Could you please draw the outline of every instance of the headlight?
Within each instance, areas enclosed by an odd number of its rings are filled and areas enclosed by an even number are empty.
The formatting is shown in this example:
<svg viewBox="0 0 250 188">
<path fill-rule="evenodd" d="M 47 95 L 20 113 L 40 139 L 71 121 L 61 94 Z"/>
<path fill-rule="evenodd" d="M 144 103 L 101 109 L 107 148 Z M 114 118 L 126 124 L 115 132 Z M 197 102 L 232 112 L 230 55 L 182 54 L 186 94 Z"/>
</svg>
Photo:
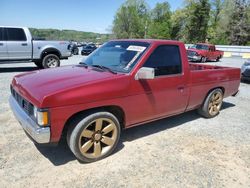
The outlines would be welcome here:
<svg viewBox="0 0 250 188">
<path fill-rule="evenodd" d="M 43 126 L 48 126 L 49 124 L 49 114 L 47 110 L 43 110 L 39 109 L 38 108 L 34 106 L 33 111 L 33 115 L 35 119 L 38 124 L 38 125 Z"/>
</svg>

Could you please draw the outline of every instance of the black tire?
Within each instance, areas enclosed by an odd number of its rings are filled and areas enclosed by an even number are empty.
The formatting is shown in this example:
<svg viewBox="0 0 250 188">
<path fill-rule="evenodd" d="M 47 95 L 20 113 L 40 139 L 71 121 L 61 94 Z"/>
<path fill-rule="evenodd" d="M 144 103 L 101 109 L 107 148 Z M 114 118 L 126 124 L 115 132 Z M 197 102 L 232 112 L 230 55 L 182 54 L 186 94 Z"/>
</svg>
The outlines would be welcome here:
<svg viewBox="0 0 250 188">
<path fill-rule="evenodd" d="M 58 56 L 54 54 L 49 54 L 47 55 L 43 58 L 42 63 L 43 68 L 52 68 L 59 67 L 60 65 L 60 60 Z"/>
<path fill-rule="evenodd" d="M 117 118 L 112 114 L 108 112 L 102 111 L 104 112 L 98 112 L 83 116 L 79 116 L 74 120 L 72 122 L 67 133 L 67 142 L 69 147 L 78 160 L 82 162 L 88 163 L 96 161 L 102 159 L 106 157 L 112 153 L 116 147 L 119 141 L 121 128 L 120 129 L 120 124 Z M 106 145 L 106 141 L 107 137 L 112 138 L 112 145 Z M 107 133 L 105 133 L 105 128 L 112 125 L 113 129 Z M 97 121 L 101 121 L 101 129 L 97 130 Z M 96 148 L 99 143 L 99 152 L 96 153 Z M 88 137 L 83 135 L 88 132 Z M 87 145 L 87 149 L 83 147 Z M 111 122 L 105 122 L 106 120 Z M 84 150 L 85 151 L 81 151 L 81 149 Z M 110 124 L 108 123 L 113 122 Z"/>
<path fill-rule="evenodd" d="M 206 57 L 201 57 L 201 62 L 204 63 L 208 60 L 207 59 Z"/>
<path fill-rule="evenodd" d="M 204 102 L 198 110 L 198 113 L 204 117 L 207 118 L 212 118 L 218 115 L 222 105 L 223 99 L 223 93 L 221 89 L 218 88 L 211 91 L 206 98 Z M 222 98 L 220 100 L 218 97 L 218 101 L 219 102 L 213 101 L 213 97 L 217 94 Z M 211 108 L 213 108 L 212 110 L 211 112 Z"/>
<path fill-rule="evenodd" d="M 42 69 L 43 67 L 42 62 L 38 61 L 35 61 L 34 63 L 38 68 Z"/>
<path fill-rule="evenodd" d="M 220 56 L 216 58 L 216 62 L 219 62 L 221 58 L 221 56 Z"/>
</svg>

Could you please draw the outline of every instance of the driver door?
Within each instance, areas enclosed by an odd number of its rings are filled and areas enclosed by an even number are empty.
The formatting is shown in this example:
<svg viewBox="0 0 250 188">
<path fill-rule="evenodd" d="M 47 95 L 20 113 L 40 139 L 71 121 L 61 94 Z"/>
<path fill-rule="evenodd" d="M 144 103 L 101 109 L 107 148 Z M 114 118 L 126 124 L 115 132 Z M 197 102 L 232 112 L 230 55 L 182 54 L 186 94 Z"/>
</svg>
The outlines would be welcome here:
<svg viewBox="0 0 250 188">
<path fill-rule="evenodd" d="M 188 97 L 188 90 L 187 85 L 188 80 L 185 75 L 182 67 L 182 63 L 179 48 L 179 46 L 171 45 L 159 45 L 150 56 L 143 66 L 144 67 L 149 67 L 155 69 L 155 78 L 150 80 L 132 80 L 133 90 L 135 98 L 133 101 L 134 111 L 132 119 L 136 119 L 136 122 L 129 122 L 130 125 L 139 121 L 141 122 L 162 117 L 180 113 L 185 111 L 187 105 Z"/>
</svg>

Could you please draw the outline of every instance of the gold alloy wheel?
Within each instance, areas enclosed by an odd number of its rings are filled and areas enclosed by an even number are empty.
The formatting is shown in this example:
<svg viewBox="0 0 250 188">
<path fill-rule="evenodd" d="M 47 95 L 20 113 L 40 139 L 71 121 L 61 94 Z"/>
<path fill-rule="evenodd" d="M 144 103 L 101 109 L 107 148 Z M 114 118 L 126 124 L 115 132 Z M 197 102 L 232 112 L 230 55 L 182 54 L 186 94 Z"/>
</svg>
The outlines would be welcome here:
<svg viewBox="0 0 250 188">
<path fill-rule="evenodd" d="M 222 93 L 218 91 L 219 92 L 215 92 L 211 97 L 209 101 L 209 105 L 208 108 L 209 114 L 213 116 L 217 114 L 219 111 L 221 107 L 223 98 Z"/>
<path fill-rule="evenodd" d="M 98 118 L 87 125 L 83 130 L 80 135 L 79 140 L 79 149 L 81 153 L 84 157 L 91 158 L 97 158 L 101 157 L 107 153 L 112 148 L 116 141 L 118 136 L 118 132 L 117 128 L 115 124 L 111 119 L 105 118 Z"/>
</svg>

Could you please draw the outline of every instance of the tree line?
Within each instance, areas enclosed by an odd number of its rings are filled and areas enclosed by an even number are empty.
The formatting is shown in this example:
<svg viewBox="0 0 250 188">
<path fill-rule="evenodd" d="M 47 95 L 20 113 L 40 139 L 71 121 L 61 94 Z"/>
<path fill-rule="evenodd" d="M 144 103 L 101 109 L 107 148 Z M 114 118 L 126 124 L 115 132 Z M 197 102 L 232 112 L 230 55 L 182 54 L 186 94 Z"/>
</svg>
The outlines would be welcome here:
<svg viewBox="0 0 250 188">
<path fill-rule="evenodd" d="M 188 43 L 204 42 L 207 40 L 211 43 L 229 45 L 250 45 L 250 0 L 185 0 L 182 8 L 172 11 L 168 2 L 158 3 L 151 10 L 145 0 L 126 0 L 117 11 L 113 22 L 113 26 L 112 30 L 115 37 L 118 38 L 143 38 L 166 39 L 179 40 Z"/>
<path fill-rule="evenodd" d="M 109 40 L 110 36 L 109 34 L 102 34 L 90 32 L 77 31 L 73 30 L 67 30 L 49 29 L 42 29 L 30 28 L 31 33 L 33 37 L 33 38 L 37 39 L 56 40 L 71 40 L 81 42 L 101 42 L 101 43 L 106 41 Z"/>
</svg>

